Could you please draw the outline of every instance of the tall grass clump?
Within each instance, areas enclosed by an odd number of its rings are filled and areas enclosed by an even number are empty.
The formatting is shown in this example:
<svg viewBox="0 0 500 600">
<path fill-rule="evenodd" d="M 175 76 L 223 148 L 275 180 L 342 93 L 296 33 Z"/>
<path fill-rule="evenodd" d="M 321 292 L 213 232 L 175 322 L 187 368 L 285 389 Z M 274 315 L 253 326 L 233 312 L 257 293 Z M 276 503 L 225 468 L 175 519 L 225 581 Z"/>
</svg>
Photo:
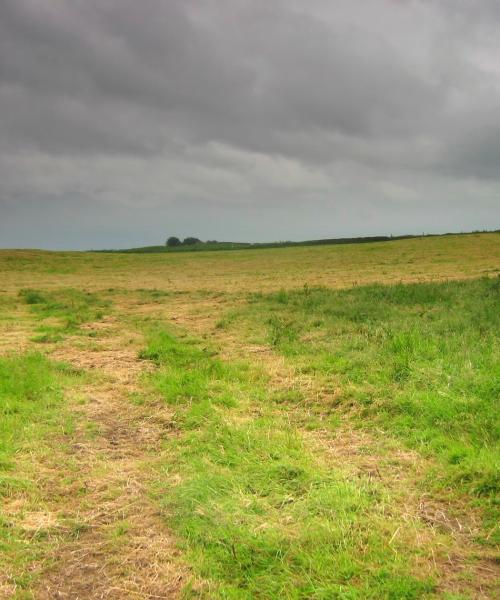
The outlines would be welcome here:
<svg viewBox="0 0 500 600">
<path fill-rule="evenodd" d="M 109 306 L 109 302 L 92 293 L 70 288 L 48 292 L 32 289 L 21 289 L 18 295 L 32 310 L 39 320 L 55 319 L 57 324 L 42 324 L 39 329 L 41 334 L 34 341 L 45 342 L 59 341 L 65 333 L 74 332 L 84 323 L 102 319 Z"/>
<path fill-rule="evenodd" d="M 63 372 L 59 366 L 55 366 L 45 357 L 38 353 L 30 353 L 24 355 L 0 358 L 0 468 L 6 474 L 14 469 L 16 452 L 27 439 L 32 440 L 34 435 L 42 432 L 44 428 L 59 420 L 59 409 L 62 399 L 61 377 Z"/>
</svg>

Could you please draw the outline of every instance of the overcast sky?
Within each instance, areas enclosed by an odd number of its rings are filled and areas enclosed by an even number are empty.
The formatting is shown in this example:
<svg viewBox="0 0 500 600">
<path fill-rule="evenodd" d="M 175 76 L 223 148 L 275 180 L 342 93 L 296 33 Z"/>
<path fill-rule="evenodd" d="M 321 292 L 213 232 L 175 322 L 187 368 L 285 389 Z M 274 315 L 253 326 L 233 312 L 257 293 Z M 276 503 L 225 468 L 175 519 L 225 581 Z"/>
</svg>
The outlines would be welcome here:
<svg viewBox="0 0 500 600">
<path fill-rule="evenodd" d="M 253 241 L 468 230 L 500 227 L 500 1 L 494 0 L 124 0 L 0 0 L 0 247 L 83 248 L 124 247 L 162 243 L 168 235 L 194 235 L 204 239 Z"/>
</svg>

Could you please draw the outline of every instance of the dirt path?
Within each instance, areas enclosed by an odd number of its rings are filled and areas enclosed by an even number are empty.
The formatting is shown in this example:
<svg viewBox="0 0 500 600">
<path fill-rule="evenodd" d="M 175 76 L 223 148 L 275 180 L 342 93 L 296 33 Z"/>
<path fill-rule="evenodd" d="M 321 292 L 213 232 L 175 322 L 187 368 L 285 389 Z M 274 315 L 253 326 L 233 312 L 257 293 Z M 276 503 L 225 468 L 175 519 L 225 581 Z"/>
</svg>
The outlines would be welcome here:
<svg viewBox="0 0 500 600">
<path fill-rule="evenodd" d="M 66 486 L 64 482 L 58 482 L 49 496 L 60 499 L 53 508 L 58 518 L 70 519 L 74 524 L 74 534 L 60 544 L 51 560 L 53 566 L 44 573 L 34 594 L 36 599 L 125 599 L 175 598 L 186 574 L 178 560 L 175 545 L 155 505 L 149 500 L 147 488 L 155 455 L 159 452 L 162 438 L 172 432 L 169 415 L 163 404 L 133 405 L 129 396 L 138 391 L 138 377 L 148 365 L 137 358 L 136 340 L 132 339 L 112 319 L 88 327 L 101 336 L 90 349 L 78 347 L 79 339 L 71 339 L 56 348 L 51 356 L 93 373 L 94 382 L 84 386 L 76 397 L 71 397 L 71 405 L 77 416 L 77 426 L 71 451 L 79 469 L 79 480 Z"/>
</svg>

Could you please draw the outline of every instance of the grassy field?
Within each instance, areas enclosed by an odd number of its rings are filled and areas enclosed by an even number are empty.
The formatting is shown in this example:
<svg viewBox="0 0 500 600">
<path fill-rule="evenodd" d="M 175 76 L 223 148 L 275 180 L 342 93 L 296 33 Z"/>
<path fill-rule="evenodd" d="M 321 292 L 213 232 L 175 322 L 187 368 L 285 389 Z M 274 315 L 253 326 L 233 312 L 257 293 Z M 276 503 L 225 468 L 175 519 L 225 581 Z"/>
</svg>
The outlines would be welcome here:
<svg viewBox="0 0 500 600">
<path fill-rule="evenodd" d="M 127 254 L 54 253 L 33 251 L 0 251 L 0 464 L 0 598 L 42 598 L 405 599 L 434 598 L 457 600 L 499 597 L 498 545 L 500 348 L 500 234 L 478 234 L 366 244 L 203 253 Z"/>
<path fill-rule="evenodd" d="M 310 286 L 344 287 L 357 284 L 378 283 L 395 283 L 402 280 L 418 282 L 499 274 L 499 233 L 406 240 L 384 243 L 314 247 L 269 249 L 264 252 L 251 250 L 221 252 L 135 255 L 29 251 L 0 251 L 1 290 L 14 293 L 21 288 L 35 287 L 40 289 L 70 287 L 88 290 L 103 290 L 110 287 L 133 290 L 139 288 L 178 292 L 203 290 L 233 292 L 266 291 L 301 287 L 306 283 Z"/>
</svg>

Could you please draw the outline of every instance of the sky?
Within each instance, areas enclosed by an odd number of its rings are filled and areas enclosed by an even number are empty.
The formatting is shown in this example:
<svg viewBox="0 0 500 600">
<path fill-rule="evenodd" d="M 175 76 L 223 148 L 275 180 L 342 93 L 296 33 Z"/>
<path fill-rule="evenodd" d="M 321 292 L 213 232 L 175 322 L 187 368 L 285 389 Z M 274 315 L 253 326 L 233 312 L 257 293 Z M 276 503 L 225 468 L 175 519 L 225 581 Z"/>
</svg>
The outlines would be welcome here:
<svg viewBox="0 0 500 600">
<path fill-rule="evenodd" d="M 499 229 L 500 225 L 500 1 L 494 0 L 136 0 L 0 0 L 0 247 L 63 249 L 120 248 L 163 243 L 171 235 L 235 241 L 300 240 L 333 237 Z"/>
</svg>

